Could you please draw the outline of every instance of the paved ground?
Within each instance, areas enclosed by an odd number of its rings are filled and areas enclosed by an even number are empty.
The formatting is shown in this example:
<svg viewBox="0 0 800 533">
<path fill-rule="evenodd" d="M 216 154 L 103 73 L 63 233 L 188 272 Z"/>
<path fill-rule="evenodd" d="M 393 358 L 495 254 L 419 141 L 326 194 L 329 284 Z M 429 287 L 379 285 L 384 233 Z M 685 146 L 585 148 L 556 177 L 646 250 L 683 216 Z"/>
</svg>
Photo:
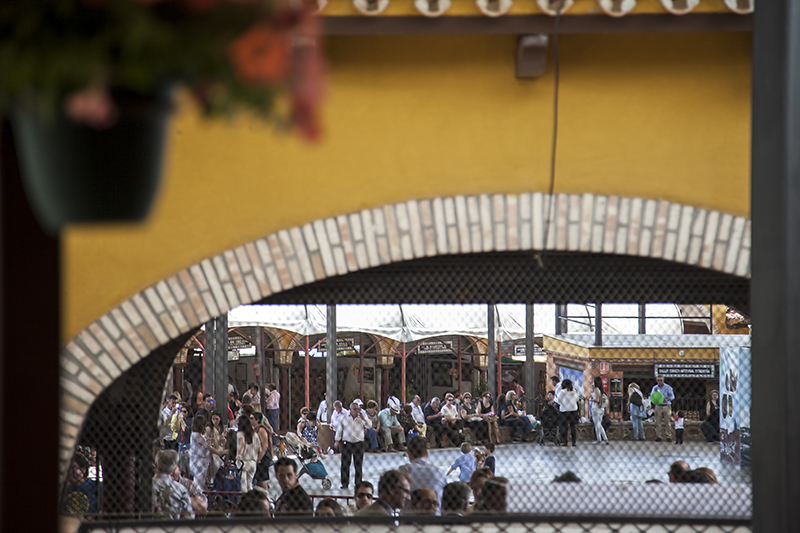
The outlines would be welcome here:
<svg viewBox="0 0 800 533">
<path fill-rule="evenodd" d="M 704 466 L 714 469 L 720 484 L 751 484 L 751 470 L 720 462 L 718 445 L 702 443 L 689 443 L 679 446 L 669 443 L 622 441 L 603 446 L 580 441 L 577 447 L 557 447 L 552 444 L 542 446 L 531 443 L 499 446 L 495 453 L 497 460 L 497 474 L 508 478 L 513 486 L 523 491 L 526 485 L 548 483 L 556 476 L 568 470 L 575 472 L 582 480 L 591 483 L 620 484 L 642 482 L 653 479 L 668 482 L 668 470 L 671 463 L 677 460 L 686 460 L 692 468 Z M 304 475 L 300 483 L 310 494 L 353 495 L 353 477 L 352 470 L 349 490 L 340 490 L 340 455 L 323 457 L 323 461 L 332 482 L 332 489 L 323 491 L 320 482 Z M 366 454 L 364 464 L 364 478 L 372 482 L 377 489 L 378 479 L 383 472 L 406 463 L 407 459 L 403 454 L 396 452 L 387 454 Z M 455 448 L 430 450 L 429 460 L 446 471 L 461 452 Z M 271 484 L 271 492 L 276 498 L 281 492 L 274 479 Z M 457 472 L 449 476 L 448 481 L 457 481 Z"/>
</svg>

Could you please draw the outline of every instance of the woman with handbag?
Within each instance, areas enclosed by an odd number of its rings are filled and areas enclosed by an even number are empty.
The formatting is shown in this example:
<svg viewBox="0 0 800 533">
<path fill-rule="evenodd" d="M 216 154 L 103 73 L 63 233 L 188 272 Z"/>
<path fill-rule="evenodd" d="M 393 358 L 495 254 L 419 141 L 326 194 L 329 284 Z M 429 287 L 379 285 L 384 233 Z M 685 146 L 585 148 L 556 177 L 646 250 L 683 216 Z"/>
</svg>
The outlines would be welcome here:
<svg viewBox="0 0 800 533">
<path fill-rule="evenodd" d="M 460 407 L 460 413 L 462 418 L 465 422 L 465 427 L 469 428 L 473 433 L 477 444 L 483 445 L 484 443 L 489 442 L 489 433 L 488 424 L 484 419 L 479 416 L 477 409 L 472 402 L 472 395 L 468 392 L 463 395 L 463 401 Z"/>
<path fill-rule="evenodd" d="M 562 441 L 564 445 L 568 445 L 567 436 L 567 431 L 569 430 L 573 446 L 576 446 L 577 434 L 578 412 L 578 406 L 579 394 L 574 390 L 572 380 L 566 379 L 562 381 L 562 389 L 559 394 L 558 401 L 562 415 L 563 424 L 561 429 Z"/>
<path fill-rule="evenodd" d="M 479 404 L 479 416 L 487 422 L 489 437 L 489 441 L 500 445 L 498 417 L 494 409 L 494 407 L 490 393 L 487 392 L 483 394 L 481 402 Z"/>
<path fill-rule="evenodd" d="M 599 444 L 604 441 L 608 446 L 610 444 L 603 424 L 603 418 L 608 407 L 608 398 L 603 388 L 602 378 L 598 376 L 594 379 L 592 392 L 591 394 L 590 409 L 596 435 L 596 440 L 594 444 Z"/>
<path fill-rule="evenodd" d="M 204 436 L 207 424 L 205 416 L 201 415 L 196 415 L 193 420 L 192 425 L 191 441 L 189 453 L 190 457 L 190 469 L 195 482 L 204 490 L 207 488 L 207 483 L 209 470 L 212 460 L 212 454 L 221 455 L 224 450 L 213 448 Z"/>
<path fill-rule="evenodd" d="M 223 464 L 223 456 L 227 453 L 226 448 L 226 443 L 225 430 L 222 424 L 222 416 L 220 410 L 214 410 L 211 414 L 210 419 L 205 431 L 205 438 L 211 447 L 212 455 L 208 473 L 208 480 L 213 480 L 216 474 Z"/>
<path fill-rule="evenodd" d="M 264 414 L 253 409 L 252 405 L 243 407 L 243 413 L 249 417 L 254 432 L 258 438 L 260 445 L 259 453 L 258 451 L 256 470 L 253 479 L 253 485 L 268 489 L 270 477 L 269 469 L 272 464 L 272 436 L 273 430 Z"/>
<path fill-rule="evenodd" d="M 532 425 L 529 419 L 521 414 L 517 408 L 516 403 L 516 392 L 510 389 L 506 394 L 506 408 L 505 425 L 508 425 L 512 427 L 512 440 L 518 440 L 513 437 L 517 432 L 517 428 L 521 429 L 522 435 L 519 440 L 524 441 L 528 441 L 532 430 Z"/>
<path fill-rule="evenodd" d="M 631 419 L 633 430 L 633 440 L 645 441 L 645 436 L 642 422 L 646 415 L 643 396 L 638 384 L 634 383 L 630 383 L 628 389 L 629 402 Z"/>
</svg>

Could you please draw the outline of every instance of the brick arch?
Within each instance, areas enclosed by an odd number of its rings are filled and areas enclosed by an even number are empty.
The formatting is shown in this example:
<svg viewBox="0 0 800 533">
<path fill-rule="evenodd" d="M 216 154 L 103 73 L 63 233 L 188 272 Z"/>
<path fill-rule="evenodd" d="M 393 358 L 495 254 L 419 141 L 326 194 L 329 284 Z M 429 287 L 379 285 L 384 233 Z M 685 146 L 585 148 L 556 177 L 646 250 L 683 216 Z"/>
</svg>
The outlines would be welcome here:
<svg viewBox="0 0 800 533">
<path fill-rule="evenodd" d="M 540 193 L 448 197 L 409 201 L 316 221 L 280 231 L 209 258 L 139 292 L 82 330 L 61 352 L 60 457 L 59 472 L 63 480 L 86 414 L 97 397 L 122 373 L 156 349 L 234 307 L 259 301 L 275 293 L 331 277 L 395 262 L 438 255 L 544 249 L 545 216 L 551 196 Z M 697 266 L 741 277 L 750 278 L 750 219 L 661 200 L 585 194 L 556 194 L 552 199 L 547 250 L 640 256 Z"/>
</svg>

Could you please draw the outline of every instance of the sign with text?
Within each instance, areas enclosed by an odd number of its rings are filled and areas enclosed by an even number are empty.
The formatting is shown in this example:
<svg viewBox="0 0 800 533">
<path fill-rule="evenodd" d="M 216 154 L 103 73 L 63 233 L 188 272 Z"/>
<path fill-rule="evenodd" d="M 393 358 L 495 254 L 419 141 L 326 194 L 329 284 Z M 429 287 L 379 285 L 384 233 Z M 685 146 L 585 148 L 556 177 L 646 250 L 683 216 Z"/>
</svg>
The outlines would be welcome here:
<svg viewBox="0 0 800 533">
<path fill-rule="evenodd" d="M 654 364 L 654 376 L 663 376 L 666 378 L 684 378 L 707 379 L 716 379 L 716 369 L 714 364 Z"/>
<path fill-rule="evenodd" d="M 515 355 L 520 356 L 526 356 L 526 343 L 521 343 L 514 346 L 515 351 Z M 534 349 L 533 351 L 534 355 L 546 355 L 542 348 L 538 345 L 534 343 Z"/>
<path fill-rule="evenodd" d="M 430 340 L 422 342 L 416 346 L 417 353 L 424 355 L 437 354 L 454 354 L 453 344 L 454 344 L 452 340 L 439 341 L 437 340 Z"/>
<path fill-rule="evenodd" d="M 239 335 L 229 334 L 227 342 L 228 342 L 228 350 L 236 350 L 240 349 L 249 348 L 252 344 L 249 340 Z"/>
<path fill-rule="evenodd" d="M 351 351 L 355 349 L 354 338 L 337 338 L 337 353 L 340 352 Z M 324 338 L 317 346 L 317 350 L 321 352 L 327 352 L 327 342 Z"/>
</svg>

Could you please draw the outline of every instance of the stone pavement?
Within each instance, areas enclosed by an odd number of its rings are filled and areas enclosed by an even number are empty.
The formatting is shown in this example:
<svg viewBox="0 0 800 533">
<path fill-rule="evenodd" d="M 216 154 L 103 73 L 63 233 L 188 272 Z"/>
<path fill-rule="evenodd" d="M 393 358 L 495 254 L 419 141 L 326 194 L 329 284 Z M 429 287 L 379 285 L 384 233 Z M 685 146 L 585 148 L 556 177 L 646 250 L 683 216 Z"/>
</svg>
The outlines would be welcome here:
<svg viewBox="0 0 800 533">
<path fill-rule="evenodd" d="M 497 464 L 497 475 L 508 478 L 512 486 L 511 492 L 517 494 L 529 492 L 568 470 L 574 471 L 585 483 L 621 485 L 639 483 L 654 479 L 667 483 L 669 466 L 676 460 L 686 460 L 692 468 L 705 466 L 714 470 L 721 485 L 728 485 L 748 488 L 751 483 L 751 470 L 720 462 L 718 444 L 692 442 L 677 446 L 671 443 L 647 441 L 643 442 L 619 441 L 606 445 L 595 445 L 589 442 L 579 442 L 577 447 L 559 447 L 549 444 L 543 446 L 534 443 L 499 445 L 495 453 Z M 340 455 L 323 457 L 323 462 L 333 483 L 329 491 L 322 490 L 321 481 L 312 479 L 305 474 L 301 479 L 301 484 L 310 494 L 336 496 L 353 495 L 352 472 L 349 490 L 340 490 Z M 377 488 L 379 477 L 384 471 L 398 467 L 408 462 L 404 454 L 397 452 L 385 454 L 364 454 L 364 478 Z M 461 452 L 456 448 L 430 449 L 429 461 L 446 471 Z M 270 490 L 273 496 L 278 497 L 281 491 L 273 479 Z M 458 481 L 457 471 L 448 476 L 448 481 Z"/>
</svg>

